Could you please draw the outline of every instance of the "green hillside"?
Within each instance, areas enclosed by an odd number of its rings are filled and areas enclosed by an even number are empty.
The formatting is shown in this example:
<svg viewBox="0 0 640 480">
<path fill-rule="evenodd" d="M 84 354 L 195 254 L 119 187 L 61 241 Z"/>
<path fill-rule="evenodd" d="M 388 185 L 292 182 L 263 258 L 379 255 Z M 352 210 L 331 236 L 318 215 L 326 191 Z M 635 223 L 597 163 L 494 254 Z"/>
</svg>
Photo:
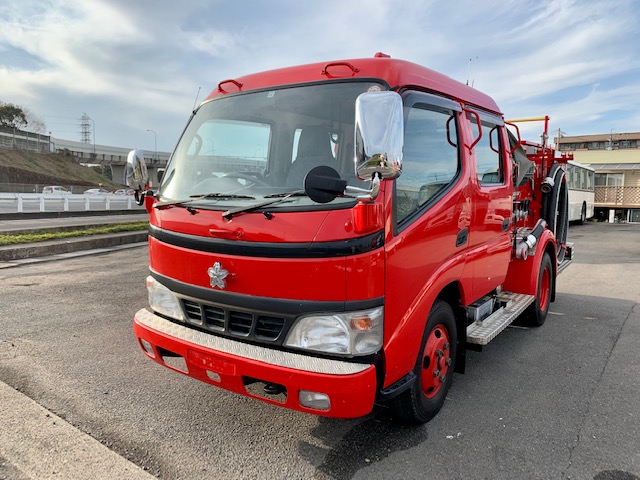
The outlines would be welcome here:
<svg viewBox="0 0 640 480">
<path fill-rule="evenodd" d="M 40 154 L 10 149 L 0 149 L 0 184 L 27 184 L 75 186 L 97 186 L 101 185 L 108 189 L 114 189 L 121 188 L 121 184 L 111 181 L 90 168 L 81 165 L 71 156 L 60 154 Z"/>
</svg>

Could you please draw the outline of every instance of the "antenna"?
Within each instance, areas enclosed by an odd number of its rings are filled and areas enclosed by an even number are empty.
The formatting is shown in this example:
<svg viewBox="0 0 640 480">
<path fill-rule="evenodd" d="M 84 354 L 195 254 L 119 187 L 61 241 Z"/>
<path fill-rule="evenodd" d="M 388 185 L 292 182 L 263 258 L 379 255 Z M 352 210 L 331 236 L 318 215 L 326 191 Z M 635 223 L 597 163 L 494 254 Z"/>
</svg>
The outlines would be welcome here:
<svg viewBox="0 0 640 480">
<path fill-rule="evenodd" d="M 469 59 L 467 76 L 466 85 L 468 86 L 471 73 L 472 58 Z M 471 82 L 471 87 L 473 87 L 474 83 L 474 79 L 472 79 Z M 478 56 L 476 56 L 475 59 L 478 60 Z"/>
<path fill-rule="evenodd" d="M 196 105 L 199 95 L 201 88 L 201 86 L 199 86 L 198 89 L 192 110 L 195 110 Z"/>
<path fill-rule="evenodd" d="M 566 136 L 566 134 L 567 133 L 563 132 L 559 127 L 557 131 L 556 150 L 559 151 L 560 151 L 560 141 L 562 137 Z"/>
</svg>

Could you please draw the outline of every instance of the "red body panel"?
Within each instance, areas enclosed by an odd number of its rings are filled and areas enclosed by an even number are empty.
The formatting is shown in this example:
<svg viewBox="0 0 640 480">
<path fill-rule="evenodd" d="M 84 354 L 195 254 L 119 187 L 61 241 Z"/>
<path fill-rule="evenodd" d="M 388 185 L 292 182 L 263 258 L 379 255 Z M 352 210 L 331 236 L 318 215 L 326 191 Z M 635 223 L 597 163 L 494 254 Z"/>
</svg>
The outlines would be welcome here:
<svg viewBox="0 0 640 480">
<path fill-rule="evenodd" d="M 370 247 L 366 253 L 353 253 L 317 258 L 212 253 L 170 244 L 151 236 L 149 242 L 151 271 L 191 286 L 211 288 L 208 269 L 219 261 L 228 272 L 225 292 L 271 299 L 340 302 L 379 300 L 384 302 L 384 343 L 375 366 L 353 375 L 328 375 L 286 368 L 206 348 L 170 336 L 135 321 L 135 334 L 155 348 L 154 360 L 166 366 L 157 351 L 159 347 L 184 357 L 191 377 L 249 396 L 241 377 L 247 376 L 284 385 L 290 393 L 284 407 L 334 417 L 354 417 L 369 414 L 378 391 L 395 383 L 414 369 L 430 309 L 443 290 L 455 288 L 460 306 L 466 306 L 500 287 L 513 292 L 535 295 L 541 258 L 549 244 L 555 249 L 553 233 L 544 231 L 533 254 L 526 260 L 513 259 L 513 247 L 517 228 L 531 228 L 540 215 L 539 182 L 543 174 L 537 169 L 532 184 L 519 188 L 521 199 L 531 199 L 531 216 L 514 224 L 513 172 L 510 152 L 502 149 L 502 183 L 480 185 L 473 145 L 476 135 L 466 114 L 452 113 L 457 116 L 460 170 L 448 189 L 417 217 L 398 231 L 394 221 L 394 180 L 382 180 L 378 197 L 370 204 L 362 203 L 351 208 L 327 210 L 310 208 L 306 211 L 276 211 L 270 216 L 251 210 L 225 220 L 221 211 L 198 209 L 196 213 L 175 205 L 154 209 L 152 199 L 145 200 L 152 227 L 195 240 L 218 239 L 245 245 L 278 245 L 352 241 L 382 230 L 385 245 Z M 276 70 L 224 81 L 209 95 L 208 100 L 231 93 L 344 78 L 382 79 L 391 86 L 430 92 L 452 99 L 469 108 L 478 108 L 502 116 L 492 98 L 436 72 L 408 62 L 386 58 L 374 58 L 312 64 Z M 331 411 L 321 412 L 300 406 L 294 393 L 302 389 L 330 394 Z M 220 376 L 220 382 L 209 379 L 201 359 Z M 504 129 L 498 125 L 502 145 L 510 144 Z M 274 404 L 279 402 L 257 397 Z"/>
<path fill-rule="evenodd" d="M 151 270 L 184 283 L 209 288 L 209 277 L 207 271 L 215 262 L 221 262 L 230 273 L 226 280 L 228 292 L 271 298 L 325 301 L 341 301 L 369 299 L 383 296 L 384 265 L 382 250 L 354 256 L 328 259 L 294 259 L 253 257 L 206 253 L 169 245 L 150 237 L 149 244 Z M 277 281 L 273 276 L 277 271 Z"/>
<path fill-rule="evenodd" d="M 365 254 L 315 259 L 300 259 L 257 257 L 206 253 L 166 244 L 154 238 L 150 238 L 150 267 L 153 271 L 188 284 L 209 288 L 209 277 L 206 271 L 217 261 L 222 262 L 231 274 L 227 279 L 227 291 L 242 294 L 273 298 L 327 301 L 340 301 L 361 300 L 384 296 L 384 260 L 382 248 Z M 193 216 L 181 207 L 151 211 L 151 223 L 164 229 L 207 238 L 223 238 L 249 242 L 272 242 L 276 243 L 344 240 L 357 237 L 353 227 L 352 209 L 326 211 L 276 214 L 270 221 L 260 214 L 251 213 L 234 217 L 231 221 L 223 220 L 220 211 L 203 211 Z M 277 271 L 277 281 L 272 280 Z"/>
<path fill-rule="evenodd" d="M 386 274 L 385 319 L 385 386 L 389 386 L 414 368 L 428 314 L 437 295 L 446 285 L 461 280 L 465 262 L 466 246 L 456 247 L 456 238 L 459 231 L 469 226 L 468 198 L 471 187 L 464 178 L 436 205 L 398 235 L 389 239 L 385 246 L 387 267 Z M 461 281 L 461 291 L 466 293 L 471 286 L 471 281 Z"/>
<path fill-rule="evenodd" d="M 273 70 L 254 74 L 235 79 L 241 86 L 225 84 L 222 92 L 219 87 L 212 91 L 208 99 L 227 93 L 242 92 L 274 86 L 323 81 L 339 78 L 371 78 L 382 79 L 392 86 L 413 86 L 440 94 L 484 109 L 499 114 L 500 110 L 494 100 L 485 94 L 435 71 L 413 63 L 401 60 L 389 58 L 363 58 L 341 61 L 341 65 L 325 70 L 326 63 L 317 63 Z M 351 65 L 356 71 L 346 65 Z"/>
<path fill-rule="evenodd" d="M 204 348 L 169 336 L 142 325 L 135 319 L 134 324 L 134 333 L 139 340 L 143 339 L 153 346 L 155 354 L 152 359 L 164 366 L 172 368 L 163 362 L 158 351 L 158 347 L 180 355 L 187 361 L 188 376 L 240 394 L 248 395 L 266 402 L 305 412 L 334 417 L 351 418 L 367 415 L 372 410 L 376 391 L 376 372 L 373 366 L 358 374 L 346 375 L 331 375 L 306 372 L 294 369 L 276 366 Z M 287 389 L 288 394 L 285 404 L 261 396 L 257 396 L 246 390 L 242 376 L 255 378 L 284 385 Z M 299 404 L 297 393 L 301 390 L 308 390 L 328 394 L 331 400 L 331 409 L 325 412 L 308 408 Z M 220 381 L 214 381 L 206 374 L 207 370 L 219 374 Z M 184 374 L 181 370 L 173 369 Z"/>
<path fill-rule="evenodd" d="M 505 150 L 503 159 L 505 184 L 501 185 L 480 185 L 478 179 L 474 177 L 472 182 L 473 186 L 471 194 L 473 209 L 469 238 L 469 249 L 467 255 L 465 273 L 473 279 L 471 288 L 468 293 L 471 301 L 479 298 L 502 284 L 506 276 L 511 257 L 512 244 L 511 229 L 504 226 L 506 221 L 510 225 L 513 209 L 512 194 L 513 190 L 511 161 L 507 158 Z M 503 143 L 508 142 L 504 136 Z"/>
<path fill-rule="evenodd" d="M 292 212 L 275 215 L 269 221 L 261 214 L 253 213 L 235 216 L 228 220 L 222 218 L 222 211 L 200 210 L 197 215 L 191 215 L 185 208 L 172 208 L 152 209 L 150 223 L 166 230 L 211 238 L 220 238 L 251 242 L 301 242 L 343 240 L 360 236 L 353 231 L 353 209 L 323 211 Z"/>
<path fill-rule="evenodd" d="M 530 256 L 525 260 L 517 260 L 510 263 L 507 277 L 504 284 L 504 288 L 509 291 L 531 295 L 536 295 L 538 278 L 542 257 L 549 246 L 553 249 L 552 259 L 556 258 L 555 240 L 552 232 L 545 230 L 541 236 L 535 250 L 535 254 Z M 558 267 L 554 267 L 554 271 Z"/>
</svg>

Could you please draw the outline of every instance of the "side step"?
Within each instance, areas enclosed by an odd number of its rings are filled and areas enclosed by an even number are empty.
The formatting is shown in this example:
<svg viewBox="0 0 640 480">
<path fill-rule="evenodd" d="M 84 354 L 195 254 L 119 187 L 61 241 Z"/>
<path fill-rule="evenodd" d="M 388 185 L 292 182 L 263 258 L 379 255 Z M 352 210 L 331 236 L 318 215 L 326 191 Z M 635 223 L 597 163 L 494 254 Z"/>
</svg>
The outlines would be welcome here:
<svg viewBox="0 0 640 480">
<path fill-rule="evenodd" d="M 563 261 L 558 264 L 557 273 L 558 275 L 568 267 L 572 262 L 575 257 L 575 250 L 573 242 L 566 242 L 566 252 L 564 256 Z"/>
<path fill-rule="evenodd" d="M 492 340 L 525 311 L 526 308 L 535 301 L 535 296 L 507 292 L 503 292 L 498 295 L 497 300 L 505 304 L 482 321 L 476 321 L 467 327 L 467 342 L 473 344 L 482 345 L 486 345 Z"/>
<path fill-rule="evenodd" d="M 558 275 L 564 271 L 572 262 L 572 259 L 566 259 L 566 257 L 563 261 L 558 264 L 558 266 L 557 271 Z"/>
</svg>

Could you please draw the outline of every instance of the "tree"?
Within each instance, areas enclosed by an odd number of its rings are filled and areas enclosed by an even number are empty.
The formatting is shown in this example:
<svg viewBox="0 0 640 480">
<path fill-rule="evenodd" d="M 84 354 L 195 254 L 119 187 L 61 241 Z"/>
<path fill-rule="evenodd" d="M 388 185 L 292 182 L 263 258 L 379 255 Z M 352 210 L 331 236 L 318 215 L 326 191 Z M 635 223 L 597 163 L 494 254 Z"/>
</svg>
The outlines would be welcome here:
<svg viewBox="0 0 640 480">
<path fill-rule="evenodd" d="M 29 110 L 23 107 L 9 103 L 0 102 L 0 126 L 21 129 L 41 134 L 46 133 L 46 126 L 44 121 Z"/>
<path fill-rule="evenodd" d="M 0 125 L 2 126 L 16 128 L 25 128 L 28 124 L 27 117 L 23 109 L 19 106 L 8 103 L 0 103 Z"/>
<path fill-rule="evenodd" d="M 44 121 L 39 117 L 29 110 L 23 107 L 23 111 L 29 127 L 28 130 L 35 133 L 42 134 L 46 134 L 46 125 Z"/>
</svg>

